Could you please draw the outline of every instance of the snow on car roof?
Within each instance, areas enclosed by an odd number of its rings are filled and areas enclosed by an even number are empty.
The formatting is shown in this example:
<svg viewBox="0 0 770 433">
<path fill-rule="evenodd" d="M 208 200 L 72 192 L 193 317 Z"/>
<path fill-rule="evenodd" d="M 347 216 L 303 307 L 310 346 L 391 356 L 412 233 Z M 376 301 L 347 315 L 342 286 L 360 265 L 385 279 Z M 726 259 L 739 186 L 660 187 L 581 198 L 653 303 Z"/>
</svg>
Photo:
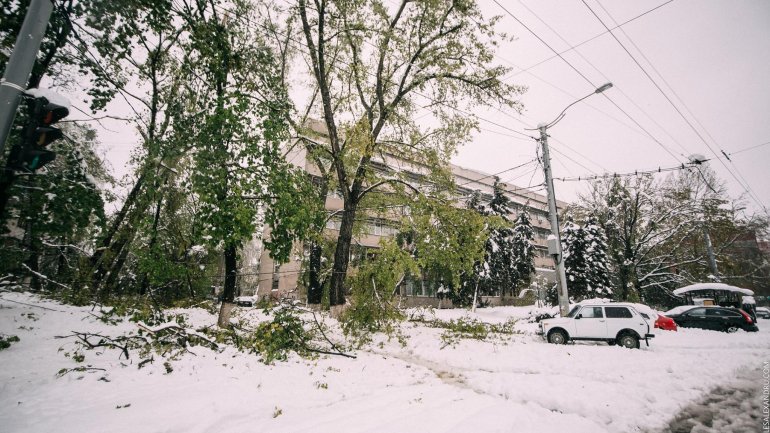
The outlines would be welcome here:
<svg viewBox="0 0 770 433">
<path fill-rule="evenodd" d="M 643 304 L 627 302 L 615 302 L 610 299 L 606 298 L 593 298 L 584 300 L 578 303 L 580 305 L 586 305 L 609 304 L 627 306 L 634 308 L 637 312 L 646 314 L 652 318 L 656 318 L 659 314 L 651 307 L 647 305 Z"/>
<path fill-rule="evenodd" d="M 673 295 L 682 295 L 682 294 L 694 291 L 711 290 L 718 290 L 734 292 L 738 292 L 747 295 L 752 295 L 755 293 L 751 290 L 742 288 L 722 283 L 698 283 L 679 288 L 673 291 Z"/>
<path fill-rule="evenodd" d="M 680 314 L 690 309 L 698 307 L 699 306 L 693 305 L 685 305 L 683 306 L 678 306 L 671 309 L 663 313 L 664 316 L 675 315 Z"/>
</svg>

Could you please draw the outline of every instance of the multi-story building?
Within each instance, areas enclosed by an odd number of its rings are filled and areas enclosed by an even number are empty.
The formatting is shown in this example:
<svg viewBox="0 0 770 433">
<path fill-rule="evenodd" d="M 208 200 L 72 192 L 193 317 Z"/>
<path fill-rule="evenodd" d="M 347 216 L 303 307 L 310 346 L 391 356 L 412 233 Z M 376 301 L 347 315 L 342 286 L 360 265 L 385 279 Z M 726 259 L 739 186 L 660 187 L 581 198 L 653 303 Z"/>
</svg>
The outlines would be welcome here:
<svg viewBox="0 0 770 433">
<path fill-rule="evenodd" d="M 303 252 L 302 245 L 296 245 L 293 261 L 280 265 L 271 259 L 267 251 L 257 251 L 252 246 L 246 255 L 253 258 L 255 254 L 259 255 L 259 271 L 252 273 L 259 278 L 253 278 L 252 289 L 241 286 L 244 293 L 252 292 L 261 297 L 291 297 L 303 300 L 306 296 L 300 280 Z M 547 253 L 546 240 L 550 232 L 547 212 L 547 200 L 545 195 L 508 183 L 502 183 L 503 187 L 512 204 L 511 220 L 515 219 L 521 212 L 528 211 L 535 234 L 535 264 L 537 273 L 549 281 L 555 281 L 554 261 Z M 479 190 L 482 201 L 487 203 L 492 197 L 495 177 L 489 174 L 451 164 L 451 170 L 458 188 L 458 205 L 462 206 L 467 197 Z M 381 238 L 397 235 L 397 225 L 392 219 L 372 217 L 365 222 L 363 233 L 356 238 L 351 249 L 351 264 L 366 256 L 366 249 L 378 248 Z M 427 186 L 423 183 L 428 169 L 407 161 L 386 156 L 373 164 L 376 169 L 383 172 L 397 172 L 416 186 Z M 436 302 L 436 285 L 428 281 L 416 281 L 408 278 L 400 287 L 401 295 L 411 300 L 413 304 L 424 304 Z M 287 156 L 292 163 L 304 169 L 313 179 L 319 179 L 320 173 L 313 161 L 308 158 L 305 146 L 296 145 Z M 326 198 L 325 207 L 330 214 L 326 228 L 332 238 L 339 228 L 340 220 L 332 214 L 343 209 L 342 197 L 335 191 L 330 191 Z M 321 124 L 313 124 L 312 130 L 323 131 Z M 557 201 L 557 205 L 561 210 L 567 203 Z M 322 134 L 318 137 L 306 138 L 315 140 L 322 139 Z"/>
</svg>

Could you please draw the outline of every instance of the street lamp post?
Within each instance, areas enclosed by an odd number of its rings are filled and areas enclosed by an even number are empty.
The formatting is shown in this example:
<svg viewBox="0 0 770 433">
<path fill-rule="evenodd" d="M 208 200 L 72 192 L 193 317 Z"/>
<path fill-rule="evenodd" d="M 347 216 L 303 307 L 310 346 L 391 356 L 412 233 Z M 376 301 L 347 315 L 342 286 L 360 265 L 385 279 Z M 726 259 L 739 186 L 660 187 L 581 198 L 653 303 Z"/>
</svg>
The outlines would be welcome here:
<svg viewBox="0 0 770 433">
<path fill-rule="evenodd" d="M 564 317 L 569 313 L 569 302 L 565 268 L 563 259 L 555 194 L 554 189 L 550 157 L 547 139 L 548 138 L 547 129 L 553 126 L 561 120 L 565 115 L 566 110 L 577 103 L 591 96 L 602 92 L 612 87 L 612 83 L 607 83 L 596 89 L 593 93 L 575 101 L 567 106 L 562 111 L 552 122 L 538 125 L 537 129 L 541 132 L 539 141 L 542 147 L 544 172 L 547 191 L 549 214 L 552 235 L 551 238 L 556 240 L 554 248 L 549 248 L 549 252 L 553 255 L 556 266 L 559 287 L 558 294 L 559 305 L 561 316 Z"/>
</svg>

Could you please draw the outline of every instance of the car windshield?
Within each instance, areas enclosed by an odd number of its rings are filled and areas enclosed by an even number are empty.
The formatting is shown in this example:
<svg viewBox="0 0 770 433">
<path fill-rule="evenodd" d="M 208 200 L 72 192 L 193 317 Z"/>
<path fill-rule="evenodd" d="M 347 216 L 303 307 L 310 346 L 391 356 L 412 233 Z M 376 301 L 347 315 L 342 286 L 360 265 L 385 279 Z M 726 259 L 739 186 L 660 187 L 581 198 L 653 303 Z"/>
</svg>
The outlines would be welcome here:
<svg viewBox="0 0 770 433">
<path fill-rule="evenodd" d="M 573 318 L 577 313 L 581 306 L 579 305 L 577 305 L 573 307 L 568 314 L 567 317 Z"/>
</svg>

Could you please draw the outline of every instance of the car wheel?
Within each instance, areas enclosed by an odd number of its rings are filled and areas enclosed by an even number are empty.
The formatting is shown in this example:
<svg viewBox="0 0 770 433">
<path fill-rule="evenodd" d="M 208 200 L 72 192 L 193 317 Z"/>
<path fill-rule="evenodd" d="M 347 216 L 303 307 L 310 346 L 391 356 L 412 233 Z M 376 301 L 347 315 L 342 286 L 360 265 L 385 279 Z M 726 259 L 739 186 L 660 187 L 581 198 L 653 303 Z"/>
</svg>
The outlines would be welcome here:
<svg viewBox="0 0 770 433">
<path fill-rule="evenodd" d="M 553 344 L 566 344 L 568 340 L 565 332 L 557 330 L 550 333 L 548 337 L 548 341 Z"/>
<path fill-rule="evenodd" d="M 626 348 L 640 348 L 639 340 L 636 336 L 629 334 L 623 334 L 618 340 L 619 345 Z"/>
<path fill-rule="evenodd" d="M 730 325 L 726 327 L 725 332 L 730 333 L 734 333 L 738 331 L 739 329 L 740 328 L 734 325 Z"/>
</svg>

